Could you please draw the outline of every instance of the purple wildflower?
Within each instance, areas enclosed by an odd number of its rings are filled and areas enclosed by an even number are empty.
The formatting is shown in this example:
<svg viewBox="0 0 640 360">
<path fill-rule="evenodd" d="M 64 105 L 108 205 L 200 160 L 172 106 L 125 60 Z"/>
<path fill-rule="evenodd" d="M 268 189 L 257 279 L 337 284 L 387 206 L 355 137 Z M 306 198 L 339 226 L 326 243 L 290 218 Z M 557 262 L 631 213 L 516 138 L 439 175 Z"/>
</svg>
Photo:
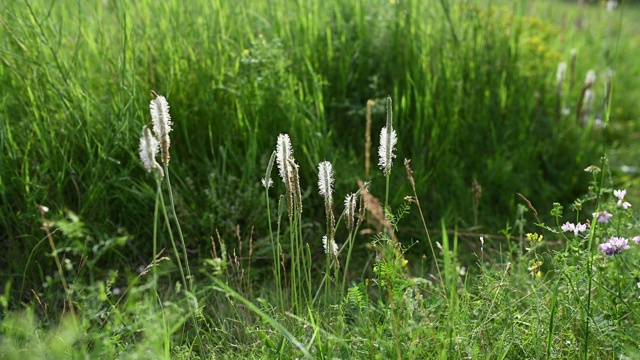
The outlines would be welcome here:
<svg viewBox="0 0 640 360">
<path fill-rule="evenodd" d="M 600 211 L 602 212 L 594 213 L 592 214 L 594 215 L 592 216 L 597 217 L 597 222 L 602 223 L 608 223 L 610 218 L 614 216 L 606 211 Z"/>
<path fill-rule="evenodd" d="M 636 244 L 640 244 L 640 236 L 636 236 L 633 238 L 632 239 Z"/>
<path fill-rule="evenodd" d="M 600 245 L 600 249 L 604 252 L 604 254 L 609 256 L 620 253 L 625 250 L 629 249 L 628 240 L 624 238 L 612 237 L 606 242 Z"/>
<path fill-rule="evenodd" d="M 571 223 L 567 222 L 561 226 L 562 231 L 566 232 L 573 231 L 574 231 L 575 227 L 575 225 Z"/>
</svg>

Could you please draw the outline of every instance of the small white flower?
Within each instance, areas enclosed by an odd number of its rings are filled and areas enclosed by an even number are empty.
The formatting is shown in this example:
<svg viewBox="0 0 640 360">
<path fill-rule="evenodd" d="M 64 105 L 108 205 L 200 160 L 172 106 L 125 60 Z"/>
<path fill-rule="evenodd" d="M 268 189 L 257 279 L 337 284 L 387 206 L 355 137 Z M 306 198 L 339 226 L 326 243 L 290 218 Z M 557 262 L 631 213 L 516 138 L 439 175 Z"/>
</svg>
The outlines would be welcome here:
<svg viewBox="0 0 640 360">
<path fill-rule="evenodd" d="M 562 231 L 567 232 L 574 232 L 574 236 L 576 236 L 580 233 L 585 231 L 587 229 L 587 225 L 585 224 L 580 224 L 582 223 L 575 224 L 568 222 L 561 226 Z"/>
<path fill-rule="evenodd" d="M 621 207 L 626 210 L 632 206 L 631 204 L 625 201 L 619 200 L 617 204 L 617 206 Z"/>
<path fill-rule="evenodd" d="M 624 190 L 614 190 L 613 192 L 614 196 L 618 198 L 619 200 L 623 200 L 626 195 L 626 189 Z"/>
<path fill-rule="evenodd" d="M 267 182 L 264 177 L 263 179 L 262 177 L 261 182 L 262 186 L 266 188 L 269 188 L 273 186 L 273 180 L 269 178 Z"/>
<path fill-rule="evenodd" d="M 565 232 L 574 231 L 575 227 L 575 225 L 569 222 L 567 222 L 561 226 L 562 231 Z"/>
</svg>

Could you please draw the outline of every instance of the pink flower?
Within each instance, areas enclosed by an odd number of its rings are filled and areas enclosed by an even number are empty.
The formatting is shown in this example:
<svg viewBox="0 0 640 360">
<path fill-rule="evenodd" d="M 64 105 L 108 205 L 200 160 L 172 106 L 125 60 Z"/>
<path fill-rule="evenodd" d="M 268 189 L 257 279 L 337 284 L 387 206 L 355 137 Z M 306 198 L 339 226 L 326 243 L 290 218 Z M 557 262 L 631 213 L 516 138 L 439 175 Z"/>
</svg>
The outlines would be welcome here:
<svg viewBox="0 0 640 360">
<path fill-rule="evenodd" d="M 618 198 L 617 205 L 619 207 L 621 207 L 626 210 L 627 209 L 632 206 L 631 204 L 623 200 L 626 195 L 626 190 L 614 190 L 614 196 Z"/>
<path fill-rule="evenodd" d="M 619 200 L 623 200 L 626 195 L 626 190 L 614 190 L 614 196 L 616 196 Z"/>
<path fill-rule="evenodd" d="M 572 231 L 574 232 L 574 236 L 576 236 L 580 233 L 585 231 L 588 225 L 584 224 L 580 224 L 582 223 L 575 224 L 568 222 L 561 226 L 561 228 L 564 232 L 568 232 Z"/>
<path fill-rule="evenodd" d="M 625 250 L 629 249 L 628 240 L 624 238 L 612 237 L 606 242 L 600 245 L 600 249 L 607 255 L 612 255 L 620 253 Z"/>
<path fill-rule="evenodd" d="M 592 214 L 594 215 L 592 216 L 597 217 L 597 221 L 601 223 L 608 223 L 610 218 L 614 216 L 606 211 L 600 211 L 602 212 L 594 213 Z"/>
<path fill-rule="evenodd" d="M 640 236 L 636 236 L 633 238 L 632 239 L 636 244 L 640 244 Z"/>
</svg>

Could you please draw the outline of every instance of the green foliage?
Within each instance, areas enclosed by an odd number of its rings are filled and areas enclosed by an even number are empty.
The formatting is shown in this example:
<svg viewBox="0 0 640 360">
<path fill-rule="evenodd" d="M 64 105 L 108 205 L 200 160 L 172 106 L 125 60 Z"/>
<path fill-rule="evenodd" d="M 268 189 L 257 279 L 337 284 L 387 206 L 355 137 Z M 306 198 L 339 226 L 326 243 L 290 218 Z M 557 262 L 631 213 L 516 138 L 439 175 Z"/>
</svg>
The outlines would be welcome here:
<svg viewBox="0 0 640 360">
<path fill-rule="evenodd" d="M 6 359 L 75 358 L 572 358 L 614 358 L 638 356 L 638 245 L 604 256 L 601 245 L 612 237 L 632 238 L 639 222 L 635 213 L 617 203 L 617 174 L 604 159 L 599 168 L 587 167 L 591 180 L 580 174 L 602 149 L 624 136 L 619 126 L 634 115 L 632 100 L 618 95 L 584 113 L 582 79 L 587 69 L 597 68 L 596 97 L 611 93 L 606 71 L 614 67 L 613 40 L 624 32 L 610 32 L 601 43 L 588 38 L 582 46 L 574 80 L 555 86 L 557 62 L 570 60 L 566 38 L 579 35 L 526 14 L 520 1 L 510 9 L 455 1 L 275 0 L 164 2 L 132 0 L 59 2 L 9 0 L 0 12 L 0 85 L 7 95 L 0 96 L 0 241 L 6 268 L 1 274 L 0 358 Z M 369 192 L 359 188 L 357 196 L 367 196 L 367 221 L 347 230 L 340 200 L 327 206 L 314 188 L 317 162 L 329 158 L 336 171 L 335 196 L 355 192 L 355 178 L 363 178 L 366 102 L 373 98 L 373 139 L 382 126 L 388 94 L 395 100 L 394 126 L 399 136 L 394 172 L 371 171 Z M 149 89 L 168 96 L 173 119 L 171 175 L 156 184 L 139 164 L 137 149 L 141 126 L 148 123 Z M 259 188 L 264 169 L 273 165 L 274 140 L 279 133 L 289 133 L 294 143 L 297 188 Z M 418 165 L 407 183 L 398 160 L 406 156 Z M 588 230 L 566 232 L 560 225 L 567 221 L 589 223 Z M 324 210 L 337 211 L 337 229 L 325 229 Z M 607 211 L 613 215 L 611 222 L 599 223 L 595 214 Z M 636 65 L 617 84 L 628 89 Z M 515 214 L 501 235 L 493 234 L 509 214 Z M 336 236 L 320 246 L 323 231 Z M 431 237 L 428 224 L 441 223 Z M 522 192 L 526 206 L 514 195 Z M 615 28 L 610 16 L 605 28 Z M 589 53 L 602 46 L 604 54 Z"/>
</svg>

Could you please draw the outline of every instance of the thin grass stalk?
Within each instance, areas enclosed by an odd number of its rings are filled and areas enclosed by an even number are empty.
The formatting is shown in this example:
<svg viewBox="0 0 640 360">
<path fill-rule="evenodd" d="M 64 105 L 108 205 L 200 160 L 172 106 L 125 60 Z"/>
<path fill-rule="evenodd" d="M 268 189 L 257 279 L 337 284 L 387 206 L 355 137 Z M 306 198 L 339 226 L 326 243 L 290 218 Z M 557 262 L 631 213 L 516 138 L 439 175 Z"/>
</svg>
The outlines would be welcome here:
<svg viewBox="0 0 640 360">
<path fill-rule="evenodd" d="M 417 192 L 412 170 L 410 164 L 411 159 L 405 159 L 404 163 L 408 178 L 410 182 L 413 192 L 415 201 L 418 208 L 421 220 L 429 245 L 434 261 L 437 271 L 440 282 L 444 287 L 444 283 L 441 269 L 440 268 L 430 235 L 421 206 L 419 198 Z M 443 286 L 445 298 L 447 297 L 446 291 Z"/>
<path fill-rule="evenodd" d="M 292 214 L 290 214 L 289 219 L 289 231 L 290 251 L 289 255 L 290 261 L 290 280 L 292 295 L 293 306 L 292 311 L 297 314 L 299 309 L 298 289 L 297 272 L 298 263 L 297 258 L 297 231 L 294 220 Z"/>
<path fill-rule="evenodd" d="M 357 201 L 357 195 L 360 191 L 359 189 L 358 192 L 351 195 L 353 198 L 349 200 L 349 205 L 345 204 L 346 207 L 352 206 L 351 213 L 347 213 L 347 208 L 345 210 L 345 214 L 347 218 L 347 227 L 349 231 L 348 237 L 346 243 L 348 247 L 346 260 L 345 261 L 345 267 L 343 273 L 343 277 L 342 284 L 340 288 L 343 292 L 347 290 L 346 287 L 346 280 L 352 252 L 355 235 L 358 230 L 360 221 L 354 224 L 355 210 L 355 206 L 352 205 Z"/>
<path fill-rule="evenodd" d="M 39 206 L 41 214 L 42 227 L 45 231 L 57 268 L 59 276 L 61 280 L 67 301 L 69 305 L 69 309 L 73 319 L 74 324 L 76 321 L 76 317 L 75 308 L 68 285 L 65 278 L 63 269 L 57 251 L 56 246 L 51 233 L 50 228 L 49 222 L 45 219 L 44 215 L 49 209 L 43 206 Z"/>
<path fill-rule="evenodd" d="M 557 298 L 559 287 L 559 281 L 556 281 L 556 285 L 553 292 L 550 307 L 551 307 L 549 324 L 548 331 L 546 358 L 551 360 L 551 352 L 553 340 L 554 321 L 557 308 Z"/>
<path fill-rule="evenodd" d="M 156 193 L 154 209 L 153 240 L 153 252 L 152 257 L 153 255 L 154 261 L 157 254 L 157 245 L 158 223 L 158 217 L 160 200 L 161 192 L 162 192 L 161 185 L 161 179 L 156 175 Z M 157 289 L 157 271 L 156 266 L 152 266 L 152 273 L 154 284 L 153 290 L 158 296 Z"/>
<path fill-rule="evenodd" d="M 276 282 L 278 297 L 280 301 L 281 310 L 285 310 L 286 306 L 282 289 L 280 267 L 282 266 L 284 269 L 284 261 L 280 260 L 284 254 L 283 255 L 280 239 L 281 223 L 282 215 L 284 212 L 284 203 L 283 194 L 279 198 L 278 204 L 276 242 L 276 254 L 278 255 L 274 265 L 277 269 L 277 275 Z"/>
<path fill-rule="evenodd" d="M 190 285 L 187 281 L 182 263 L 180 259 L 180 254 L 178 250 L 171 226 L 169 216 L 166 210 L 166 206 L 162 192 L 160 192 L 160 202 L 162 207 L 165 220 L 170 239 L 176 260 L 178 262 L 178 266 L 182 281 L 186 289 L 191 293 Z M 204 350 L 199 327 L 195 313 L 197 310 L 197 306 L 195 310 L 190 300 L 188 302 L 192 319 L 196 332 L 196 336 L 201 350 Z M 167 179 L 167 183 L 169 183 L 169 176 L 168 169 L 165 165 L 165 174 Z M 178 231 L 180 235 L 182 234 L 179 228 L 179 223 L 176 217 L 175 221 L 178 226 Z M 173 209 L 173 215 L 176 216 L 174 207 Z M 171 195 L 171 187 L 169 184 L 169 191 Z M 172 197 L 171 200 L 173 202 Z"/>
<path fill-rule="evenodd" d="M 273 272 L 276 283 L 276 288 L 278 292 L 278 298 L 281 300 L 280 305 L 283 306 L 281 294 L 280 272 L 278 251 L 279 248 L 274 240 L 274 237 L 272 225 L 270 204 L 269 189 L 272 186 L 271 173 L 276 157 L 276 152 L 273 151 L 266 170 L 265 176 L 262 180 L 262 184 L 265 189 L 265 200 L 267 211 L 267 218 L 269 229 L 269 235 L 272 248 Z M 279 227 L 280 223 L 278 220 L 278 244 L 279 246 Z"/>
<path fill-rule="evenodd" d="M 373 101 L 368 99 L 367 103 L 366 118 L 365 143 L 365 179 L 369 181 L 370 167 L 371 138 L 372 114 Z"/>
<path fill-rule="evenodd" d="M 192 291 L 192 278 L 186 250 L 186 246 L 183 233 L 179 222 L 175 208 L 175 203 L 170 178 L 169 170 L 167 165 L 165 165 L 164 169 L 166 177 L 172 215 L 178 231 L 178 233 L 182 248 L 182 253 L 184 257 L 185 264 L 187 276 L 189 283 L 185 283 L 185 286 L 188 286 L 189 290 Z"/>
</svg>

